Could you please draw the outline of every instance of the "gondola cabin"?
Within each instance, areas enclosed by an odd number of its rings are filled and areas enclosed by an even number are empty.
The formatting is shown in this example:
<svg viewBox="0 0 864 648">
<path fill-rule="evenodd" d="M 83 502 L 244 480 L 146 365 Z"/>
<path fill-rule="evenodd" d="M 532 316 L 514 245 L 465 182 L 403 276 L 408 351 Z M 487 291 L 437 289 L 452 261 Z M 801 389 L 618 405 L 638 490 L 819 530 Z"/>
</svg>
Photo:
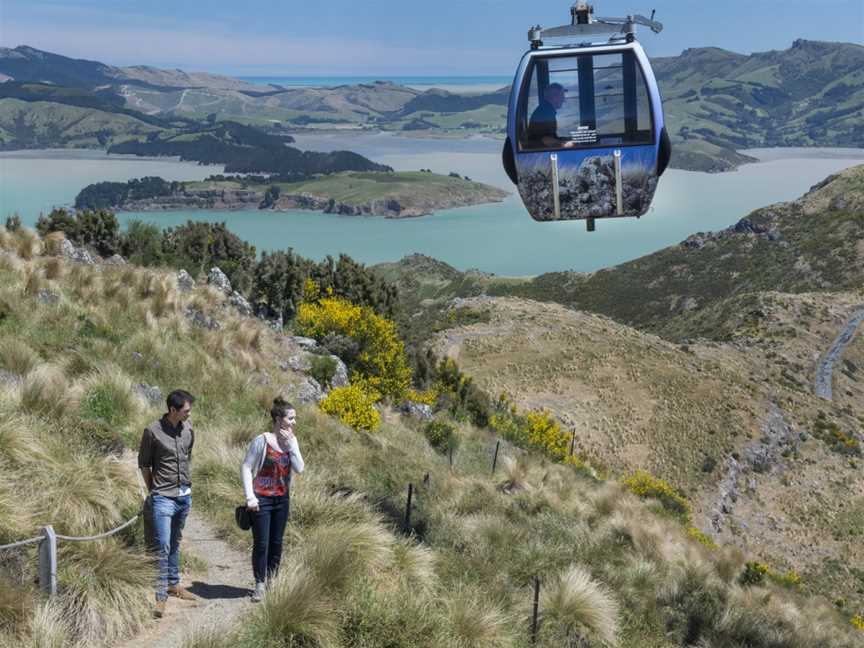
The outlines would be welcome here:
<svg viewBox="0 0 864 648">
<path fill-rule="evenodd" d="M 664 125 L 662 101 L 650 63 L 641 46 L 632 37 L 633 23 L 649 19 L 630 17 L 626 19 L 597 19 L 593 22 L 578 23 L 584 10 L 589 12 L 584 20 L 591 21 L 590 7 L 580 2 L 573 8 L 574 25 L 546 30 L 536 28 L 529 33 L 533 48 L 523 56 L 512 87 L 508 115 L 508 135 L 504 148 L 504 165 L 531 216 L 538 221 L 585 219 L 590 230 L 594 230 L 594 219 L 643 215 L 650 207 L 659 178 L 667 166 L 671 150 Z M 543 47 L 541 38 L 610 31 L 610 26 L 618 32 L 608 43 Z M 623 23 L 602 22 L 617 20 Z"/>
</svg>

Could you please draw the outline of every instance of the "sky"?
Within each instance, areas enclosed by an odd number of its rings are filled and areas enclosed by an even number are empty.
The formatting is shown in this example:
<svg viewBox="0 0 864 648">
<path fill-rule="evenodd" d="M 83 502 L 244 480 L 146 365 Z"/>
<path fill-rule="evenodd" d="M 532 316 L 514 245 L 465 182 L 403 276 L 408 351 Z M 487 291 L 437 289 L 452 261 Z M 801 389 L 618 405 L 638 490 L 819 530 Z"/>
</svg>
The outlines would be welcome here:
<svg viewBox="0 0 864 648">
<path fill-rule="evenodd" d="M 535 23 L 548 27 L 569 23 L 569 0 L 353 0 L 89 0 L 0 0 L 0 46 L 11 47 L 24 44 L 56 53 L 118 65 L 141 64 L 236 75 L 333 76 L 370 75 L 510 75 L 527 44 L 526 30 Z M 666 29 L 659 35 L 641 31 L 640 40 L 651 56 L 677 55 L 689 47 L 715 46 L 743 53 L 787 48 L 797 38 L 864 43 L 864 0 L 594 0 L 597 15 L 618 16 L 633 12 L 649 16 L 653 8 Z"/>
</svg>

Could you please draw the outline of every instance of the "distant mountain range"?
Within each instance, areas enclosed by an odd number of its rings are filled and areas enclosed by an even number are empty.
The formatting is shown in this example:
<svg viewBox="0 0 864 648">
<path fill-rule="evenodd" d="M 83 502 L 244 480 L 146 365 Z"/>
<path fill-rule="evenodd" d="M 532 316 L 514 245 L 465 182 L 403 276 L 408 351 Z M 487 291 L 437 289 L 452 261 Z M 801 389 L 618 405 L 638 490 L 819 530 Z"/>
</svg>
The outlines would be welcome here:
<svg viewBox="0 0 864 648">
<path fill-rule="evenodd" d="M 509 87 L 495 92 L 465 95 L 438 89 L 422 91 L 388 82 L 320 88 L 287 88 L 255 85 L 228 77 L 142 67 L 113 67 L 97 62 L 73 59 L 23 46 L 0 50 L 0 77 L 9 80 L 0 86 L 0 148 L 43 146 L 53 138 L 53 145 L 70 146 L 116 144 L 155 129 L 195 120 L 231 120 L 272 128 L 275 122 L 287 128 L 343 128 L 416 131 L 441 134 L 472 132 L 500 136 L 504 133 Z M 725 171 L 751 159 L 736 150 L 751 147 L 790 146 L 864 146 L 864 46 L 799 40 L 786 50 L 743 55 L 716 48 L 688 49 L 679 56 L 655 59 L 654 66 L 664 96 L 669 130 L 675 144 L 672 166 L 703 171 Z M 80 132 L 81 111 L 57 110 L 55 103 L 105 112 L 98 118 L 100 133 Z M 138 120 L 117 119 L 122 114 Z"/>
</svg>

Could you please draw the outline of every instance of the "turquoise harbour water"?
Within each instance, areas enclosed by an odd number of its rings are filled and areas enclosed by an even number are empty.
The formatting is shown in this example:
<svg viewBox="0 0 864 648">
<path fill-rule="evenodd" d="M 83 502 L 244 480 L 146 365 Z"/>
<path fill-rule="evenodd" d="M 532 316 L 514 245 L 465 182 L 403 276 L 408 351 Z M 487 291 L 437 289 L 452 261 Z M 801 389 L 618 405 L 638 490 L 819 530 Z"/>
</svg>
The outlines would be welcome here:
<svg viewBox="0 0 864 648">
<path fill-rule="evenodd" d="M 754 152 L 763 161 L 723 175 L 670 170 L 661 179 L 653 207 L 642 219 L 610 219 L 597 221 L 597 232 L 587 233 L 584 222 L 534 223 L 514 193 L 503 203 L 447 210 L 426 217 L 396 220 L 373 217 L 348 217 L 309 211 L 206 211 L 119 213 L 121 224 L 137 218 L 167 227 L 193 219 L 227 223 L 230 229 L 256 246 L 258 251 L 291 248 L 303 256 L 318 259 L 343 252 L 364 263 L 394 261 L 414 251 L 430 255 L 463 270 L 473 268 L 502 275 L 521 276 L 561 270 L 592 271 L 638 257 L 680 242 L 692 233 L 726 228 L 758 207 L 796 198 L 833 172 L 864 162 L 864 150 L 770 150 Z M 120 158 L 90 151 L 32 151 L 0 154 L 0 218 L 18 211 L 26 225 L 34 224 L 40 211 L 48 211 L 53 205 L 70 205 L 81 188 L 92 182 L 156 175 L 167 179 L 188 180 L 203 178 L 222 169 L 163 159 Z M 386 134 L 366 135 L 310 135 L 297 137 L 299 148 L 325 151 L 348 148 L 401 171 L 428 168 L 440 173 L 455 172 L 514 191 L 500 167 L 500 142 L 479 137 L 453 141 L 411 139 Z"/>
</svg>

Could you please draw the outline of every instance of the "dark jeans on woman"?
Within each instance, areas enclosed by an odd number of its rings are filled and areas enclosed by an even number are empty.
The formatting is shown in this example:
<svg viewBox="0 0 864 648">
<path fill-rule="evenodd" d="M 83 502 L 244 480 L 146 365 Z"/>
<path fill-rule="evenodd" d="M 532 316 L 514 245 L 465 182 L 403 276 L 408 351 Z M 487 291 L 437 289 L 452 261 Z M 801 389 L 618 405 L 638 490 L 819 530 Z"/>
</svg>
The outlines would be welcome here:
<svg viewBox="0 0 864 648">
<path fill-rule="evenodd" d="M 269 578 L 276 576 L 281 559 L 284 533 L 289 513 L 289 495 L 279 497 L 272 497 L 256 495 L 259 505 L 259 512 L 252 512 L 253 549 L 252 560 L 253 571 L 256 583 L 264 582 Z"/>
</svg>

